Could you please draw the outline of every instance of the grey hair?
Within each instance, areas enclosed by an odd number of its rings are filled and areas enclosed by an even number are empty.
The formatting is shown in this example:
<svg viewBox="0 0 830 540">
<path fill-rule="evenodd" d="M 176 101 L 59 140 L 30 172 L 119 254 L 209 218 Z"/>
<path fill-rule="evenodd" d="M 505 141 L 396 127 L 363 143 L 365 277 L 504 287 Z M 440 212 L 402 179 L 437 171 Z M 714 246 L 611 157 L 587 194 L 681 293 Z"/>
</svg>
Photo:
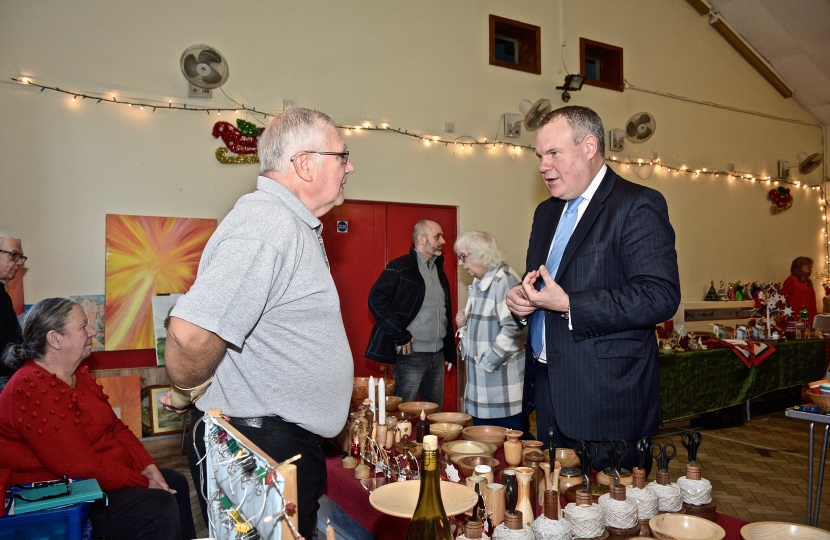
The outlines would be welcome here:
<svg viewBox="0 0 830 540">
<path fill-rule="evenodd" d="M 572 131 L 573 140 L 575 145 L 581 144 L 584 140 L 586 136 L 590 134 L 596 136 L 598 143 L 598 151 L 601 156 L 605 157 L 605 146 L 604 129 L 602 121 L 598 114 L 593 110 L 587 107 L 579 106 L 565 106 L 550 112 L 545 115 L 540 123 L 540 128 L 560 118 L 564 117 Z"/>
<path fill-rule="evenodd" d="M 326 142 L 324 128 L 328 125 L 334 125 L 333 120 L 327 115 L 321 112 L 303 108 L 290 108 L 277 115 L 269 124 L 259 137 L 258 144 L 258 156 L 261 167 L 261 174 L 272 172 L 284 173 L 288 170 L 291 156 L 303 150 L 321 150 Z M 314 154 L 315 161 L 319 164 L 322 160 L 320 155 Z"/>
<path fill-rule="evenodd" d="M 8 366 L 15 369 L 19 367 L 29 358 L 40 359 L 46 354 L 48 333 L 53 330 L 61 334 L 65 331 L 71 311 L 78 304 L 71 300 L 63 298 L 48 298 L 40 301 L 32 307 L 25 320 L 23 331 L 23 343 L 10 345 L 3 354 L 3 362 Z"/>
<path fill-rule="evenodd" d="M 429 236 L 430 228 L 428 224 L 429 220 L 419 220 L 415 225 L 413 229 L 412 235 L 412 239 L 413 245 L 418 246 L 418 238 L 422 236 Z"/>
<path fill-rule="evenodd" d="M 18 240 L 20 239 L 16 237 L 15 233 L 11 233 L 0 230 L 0 244 L 5 238 L 16 239 L 14 240 Z"/>
<path fill-rule="evenodd" d="M 506 254 L 498 245 L 494 237 L 490 234 L 485 232 L 473 230 L 465 233 L 458 238 L 453 246 L 456 253 L 460 253 L 465 249 L 474 261 L 479 261 L 482 267 L 489 271 L 502 265 L 506 262 Z"/>
</svg>

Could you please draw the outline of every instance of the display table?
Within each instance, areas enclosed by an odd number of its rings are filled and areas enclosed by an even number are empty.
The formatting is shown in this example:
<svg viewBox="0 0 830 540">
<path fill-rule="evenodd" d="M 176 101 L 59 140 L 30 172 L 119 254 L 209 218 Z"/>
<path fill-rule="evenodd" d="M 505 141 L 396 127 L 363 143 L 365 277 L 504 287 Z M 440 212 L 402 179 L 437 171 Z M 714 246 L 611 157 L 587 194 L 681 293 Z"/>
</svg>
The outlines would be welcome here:
<svg viewBox="0 0 830 540">
<path fill-rule="evenodd" d="M 823 378 L 827 369 L 825 350 L 825 340 L 804 340 L 787 342 L 772 343 L 776 351 L 764 359 L 760 366 L 747 367 L 741 359 L 728 348 L 660 355 L 660 379 L 663 420 L 670 421 L 738 405 L 767 393 L 804 384 Z"/>
<path fill-rule="evenodd" d="M 790 409 L 785 412 L 787 417 L 810 421 L 809 440 L 808 444 L 809 452 L 808 479 L 807 512 L 807 525 L 817 527 L 821 497 L 828 443 L 828 433 L 830 433 L 830 416 L 819 414 L 809 413 Z M 815 495 L 815 506 L 813 507 L 814 450 L 814 435 L 816 422 L 824 425 L 824 432 L 818 476 L 818 484 Z"/>
<path fill-rule="evenodd" d="M 372 535 L 380 540 L 401 540 L 405 538 L 410 520 L 388 516 L 380 512 L 371 506 L 369 502 L 369 493 L 355 477 L 353 469 L 342 469 L 340 457 L 329 457 L 327 461 L 328 480 L 324 493 L 341 509 Z M 725 540 L 741 540 L 740 528 L 748 522 L 718 513 L 715 522 L 726 530 Z"/>
</svg>

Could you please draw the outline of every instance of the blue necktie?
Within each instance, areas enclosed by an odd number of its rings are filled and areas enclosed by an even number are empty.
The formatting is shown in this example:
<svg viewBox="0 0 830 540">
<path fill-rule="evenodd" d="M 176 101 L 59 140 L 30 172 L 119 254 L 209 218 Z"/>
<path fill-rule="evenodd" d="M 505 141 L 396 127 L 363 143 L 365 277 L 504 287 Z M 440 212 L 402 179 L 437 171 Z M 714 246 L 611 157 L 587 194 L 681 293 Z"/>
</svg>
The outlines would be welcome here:
<svg viewBox="0 0 830 540">
<path fill-rule="evenodd" d="M 567 208 L 560 220 L 555 236 L 554 243 L 547 260 L 546 265 L 551 277 L 555 277 L 559 267 L 565 249 L 571 237 L 577 221 L 579 204 L 584 200 L 581 196 L 568 202 Z M 530 333 L 530 342 L 534 355 L 538 358 L 542 351 L 543 343 L 545 309 L 539 309 L 532 314 Z M 540 276 L 537 280 L 539 290 L 545 286 Z"/>
</svg>

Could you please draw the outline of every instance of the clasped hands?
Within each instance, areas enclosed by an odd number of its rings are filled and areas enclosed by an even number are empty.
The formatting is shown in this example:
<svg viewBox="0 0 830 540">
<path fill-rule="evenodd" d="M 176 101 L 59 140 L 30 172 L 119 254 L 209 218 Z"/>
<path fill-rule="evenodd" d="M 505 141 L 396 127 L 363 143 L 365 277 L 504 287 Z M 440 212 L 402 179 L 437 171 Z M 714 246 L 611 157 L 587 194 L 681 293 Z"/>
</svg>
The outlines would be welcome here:
<svg viewBox="0 0 830 540">
<path fill-rule="evenodd" d="M 558 312 L 567 312 L 569 308 L 569 297 L 559 284 L 555 282 L 546 267 L 542 265 L 539 269 L 528 272 L 521 284 L 515 286 L 508 291 L 506 301 L 507 305 L 511 312 L 523 319 L 527 319 L 536 309 L 545 309 Z M 540 278 L 544 283 L 544 287 L 537 291 L 535 285 Z"/>
<path fill-rule="evenodd" d="M 158 489 L 162 489 L 176 495 L 177 491 L 170 488 L 166 482 L 161 472 L 155 464 L 150 464 L 140 473 L 149 479 L 149 488 Z"/>
</svg>

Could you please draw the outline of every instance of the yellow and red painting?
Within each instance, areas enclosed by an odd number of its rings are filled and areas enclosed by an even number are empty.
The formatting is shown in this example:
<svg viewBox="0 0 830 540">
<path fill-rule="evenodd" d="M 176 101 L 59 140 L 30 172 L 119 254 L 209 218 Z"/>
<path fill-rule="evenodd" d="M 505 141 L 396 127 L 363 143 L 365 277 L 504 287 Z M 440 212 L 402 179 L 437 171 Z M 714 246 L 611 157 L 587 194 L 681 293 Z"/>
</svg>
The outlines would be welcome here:
<svg viewBox="0 0 830 540">
<path fill-rule="evenodd" d="M 187 292 L 195 280 L 199 262 L 204 247 L 218 224 L 215 219 L 112 215 L 106 215 L 105 333 L 105 347 L 106 351 L 154 348 L 154 333 L 151 304 L 153 295 Z"/>
</svg>

